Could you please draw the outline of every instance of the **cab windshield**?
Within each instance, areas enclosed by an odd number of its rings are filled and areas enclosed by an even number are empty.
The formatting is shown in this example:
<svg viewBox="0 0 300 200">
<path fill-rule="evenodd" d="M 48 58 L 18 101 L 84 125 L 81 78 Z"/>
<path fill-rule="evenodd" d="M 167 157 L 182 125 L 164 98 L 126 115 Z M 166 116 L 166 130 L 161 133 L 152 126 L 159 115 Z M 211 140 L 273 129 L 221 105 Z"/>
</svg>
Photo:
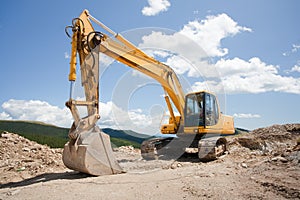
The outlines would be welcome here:
<svg viewBox="0 0 300 200">
<path fill-rule="evenodd" d="M 211 94 L 203 92 L 200 93 L 190 94 L 186 96 L 185 115 L 185 126 L 187 127 L 202 126 L 210 126 L 215 125 L 218 121 L 219 116 L 219 112 L 215 96 Z"/>
</svg>

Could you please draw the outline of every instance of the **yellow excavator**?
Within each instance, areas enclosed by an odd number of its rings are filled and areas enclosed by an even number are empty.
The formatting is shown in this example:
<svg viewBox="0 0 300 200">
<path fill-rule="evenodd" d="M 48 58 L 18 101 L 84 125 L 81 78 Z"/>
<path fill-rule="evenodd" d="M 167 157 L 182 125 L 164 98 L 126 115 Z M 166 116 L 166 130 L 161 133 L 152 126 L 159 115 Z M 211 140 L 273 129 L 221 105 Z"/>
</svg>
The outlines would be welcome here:
<svg viewBox="0 0 300 200">
<path fill-rule="evenodd" d="M 100 130 L 96 123 L 100 119 L 99 108 L 99 53 L 102 53 L 154 79 L 159 82 L 165 92 L 165 100 L 170 114 L 169 123 L 161 126 L 161 134 L 173 134 L 177 137 L 154 138 L 143 142 L 141 146 L 141 151 L 143 159 L 154 159 L 166 157 L 178 158 L 189 149 L 197 153 L 200 159 L 205 161 L 215 159 L 221 155 L 226 151 L 226 139 L 223 137 L 235 133 L 233 118 L 222 114 L 220 110 L 216 96 L 208 91 L 203 91 L 193 92 L 185 95 L 183 91 L 179 80 L 176 74 L 172 68 L 149 56 L 126 39 L 121 35 L 114 32 L 95 18 L 85 9 L 79 17 L 72 20 L 72 25 L 66 27 L 66 33 L 72 40 L 72 44 L 69 79 L 71 83 L 70 94 L 70 98 L 65 104 L 71 111 L 74 121 L 69 133 L 69 142 L 64 146 L 63 155 L 63 162 L 68 168 L 85 173 L 98 176 L 102 175 L 122 173 L 123 171 L 113 154 L 109 136 Z M 81 83 L 85 92 L 85 100 L 74 99 L 72 93 L 74 83 L 76 79 L 76 68 L 77 56 L 78 54 L 80 65 Z M 87 111 L 87 116 L 81 117 L 78 108 L 79 106 L 86 107 Z M 100 26 L 106 33 L 94 30 L 92 23 Z M 179 115 L 175 117 L 174 106 Z M 73 34 L 69 34 L 70 30 L 71 28 Z"/>
</svg>

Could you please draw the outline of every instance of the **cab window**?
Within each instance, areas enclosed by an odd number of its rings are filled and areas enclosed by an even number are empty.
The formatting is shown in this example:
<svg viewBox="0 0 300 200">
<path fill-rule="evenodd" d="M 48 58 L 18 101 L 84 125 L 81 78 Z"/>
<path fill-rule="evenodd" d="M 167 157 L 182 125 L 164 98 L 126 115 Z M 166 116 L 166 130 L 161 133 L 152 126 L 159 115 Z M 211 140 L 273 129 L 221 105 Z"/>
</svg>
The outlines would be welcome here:
<svg viewBox="0 0 300 200">
<path fill-rule="evenodd" d="M 215 96 L 210 94 L 206 94 L 205 101 L 205 125 L 210 126 L 217 124 L 219 118 L 219 114 L 218 105 Z"/>
<path fill-rule="evenodd" d="M 185 116 L 185 126 L 191 127 L 194 126 L 203 126 L 204 124 L 204 97 L 203 93 L 198 93 L 200 94 L 191 94 L 186 97 Z"/>
</svg>

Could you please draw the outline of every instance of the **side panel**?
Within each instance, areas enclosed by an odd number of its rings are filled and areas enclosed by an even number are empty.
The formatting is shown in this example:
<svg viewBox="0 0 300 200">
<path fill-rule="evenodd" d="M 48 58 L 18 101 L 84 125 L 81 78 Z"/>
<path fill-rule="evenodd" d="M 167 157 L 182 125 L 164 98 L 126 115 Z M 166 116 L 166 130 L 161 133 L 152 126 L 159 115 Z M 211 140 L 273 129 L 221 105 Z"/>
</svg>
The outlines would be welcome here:
<svg viewBox="0 0 300 200">
<path fill-rule="evenodd" d="M 233 117 L 225 115 L 221 116 L 223 117 L 223 125 L 222 134 L 234 134 L 235 132 L 234 126 L 234 122 Z"/>
<path fill-rule="evenodd" d="M 204 129 L 204 126 L 186 127 L 184 127 L 184 134 L 234 134 L 235 132 L 233 118 L 229 116 L 223 115 L 221 115 L 219 120 L 217 124 L 213 126 L 206 126 Z"/>
</svg>

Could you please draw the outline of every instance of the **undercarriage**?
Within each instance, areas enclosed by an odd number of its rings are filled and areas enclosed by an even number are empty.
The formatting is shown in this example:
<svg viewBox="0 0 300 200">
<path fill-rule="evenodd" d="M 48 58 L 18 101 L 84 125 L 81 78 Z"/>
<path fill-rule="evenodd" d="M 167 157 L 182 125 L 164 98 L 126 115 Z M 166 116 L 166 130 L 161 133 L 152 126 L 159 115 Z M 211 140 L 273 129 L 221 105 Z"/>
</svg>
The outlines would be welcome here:
<svg viewBox="0 0 300 200">
<path fill-rule="evenodd" d="M 227 140 L 223 137 L 212 135 L 189 135 L 187 136 L 174 137 L 160 138 L 155 138 L 144 141 L 141 146 L 141 153 L 143 158 L 147 160 L 168 159 L 178 159 L 184 155 L 191 154 L 197 154 L 200 161 L 206 162 L 211 161 L 216 159 L 222 155 L 227 151 Z"/>
</svg>

